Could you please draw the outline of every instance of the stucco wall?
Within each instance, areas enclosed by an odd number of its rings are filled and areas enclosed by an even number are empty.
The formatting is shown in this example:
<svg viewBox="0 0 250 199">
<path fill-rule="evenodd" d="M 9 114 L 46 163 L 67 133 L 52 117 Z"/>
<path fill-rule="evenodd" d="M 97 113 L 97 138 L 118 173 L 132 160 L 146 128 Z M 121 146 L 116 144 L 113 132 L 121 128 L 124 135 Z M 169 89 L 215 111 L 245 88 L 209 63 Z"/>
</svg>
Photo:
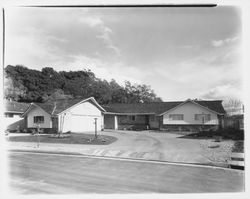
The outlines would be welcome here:
<svg viewBox="0 0 250 199">
<path fill-rule="evenodd" d="M 104 115 L 104 128 L 107 129 L 115 129 L 115 115 Z"/>
<path fill-rule="evenodd" d="M 210 114 L 211 120 L 209 121 L 205 121 L 204 125 L 218 125 L 218 121 L 217 114 L 204 108 L 197 105 L 191 102 L 188 102 L 183 105 L 163 115 L 163 124 L 202 124 L 202 120 L 195 120 L 195 114 Z M 170 114 L 182 114 L 184 115 L 184 119 L 182 120 L 171 120 L 169 117 Z"/>
<path fill-rule="evenodd" d="M 59 130 L 62 130 L 62 132 L 73 131 L 71 132 L 75 132 L 94 131 L 95 129 L 94 118 L 97 118 L 97 130 L 100 131 L 103 127 L 103 117 L 102 113 L 96 106 L 89 102 L 84 102 L 80 104 L 74 107 L 73 107 L 59 115 Z"/>
<path fill-rule="evenodd" d="M 152 115 L 150 115 L 149 118 L 149 122 L 150 128 L 154 129 L 159 128 L 159 121 L 160 121 L 158 116 Z"/>
<path fill-rule="evenodd" d="M 42 109 L 38 107 L 35 107 L 35 105 L 29 113 L 28 112 L 27 119 L 27 127 L 30 128 L 34 128 L 36 127 L 34 123 L 34 116 L 44 116 L 44 123 L 42 123 L 40 124 L 40 128 L 52 128 L 52 125 L 51 116 L 46 112 Z"/>
</svg>

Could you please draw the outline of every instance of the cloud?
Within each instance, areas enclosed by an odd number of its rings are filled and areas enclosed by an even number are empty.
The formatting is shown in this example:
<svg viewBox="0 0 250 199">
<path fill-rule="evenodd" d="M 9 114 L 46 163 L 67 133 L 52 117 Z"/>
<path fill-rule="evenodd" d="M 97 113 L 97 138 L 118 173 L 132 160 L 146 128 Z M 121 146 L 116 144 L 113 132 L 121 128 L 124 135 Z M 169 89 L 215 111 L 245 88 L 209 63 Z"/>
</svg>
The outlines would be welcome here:
<svg viewBox="0 0 250 199">
<path fill-rule="evenodd" d="M 83 16 L 85 17 L 81 17 L 79 20 L 81 24 L 82 23 L 88 25 L 92 27 L 94 27 L 98 26 L 103 25 L 103 21 L 98 17 L 97 16 L 91 17 Z"/>
<path fill-rule="evenodd" d="M 90 16 L 88 17 L 84 16 L 86 17 L 81 17 L 79 21 L 80 21 L 80 23 L 88 25 L 93 28 L 98 28 L 99 34 L 95 37 L 102 40 L 103 40 L 104 44 L 105 44 L 106 48 L 111 49 L 116 55 L 120 56 L 121 54 L 121 52 L 119 48 L 115 45 L 114 44 L 111 38 L 111 36 L 113 33 L 113 32 L 110 27 L 107 26 L 101 18 L 96 16 L 90 17 Z"/>
<path fill-rule="evenodd" d="M 238 38 L 240 37 L 235 36 L 237 37 L 228 38 L 223 40 L 213 40 L 212 42 L 212 46 L 216 47 L 220 47 L 234 42 L 240 39 Z"/>
<path fill-rule="evenodd" d="M 242 90 L 239 86 L 232 83 L 228 83 L 228 84 L 219 85 L 215 87 L 201 93 L 200 94 L 201 97 L 207 99 L 219 99 L 226 100 L 231 99 L 233 98 L 242 100 L 243 95 L 243 91 Z"/>
<path fill-rule="evenodd" d="M 55 70 L 60 71 L 64 70 L 68 71 L 69 69 L 72 70 L 78 70 L 89 69 L 93 72 L 94 72 L 97 78 L 105 79 L 109 81 L 114 78 L 119 84 L 123 85 L 125 81 L 129 81 L 132 83 L 138 83 L 138 84 L 142 83 L 141 79 L 147 74 L 140 72 L 142 71 L 135 67 L 127 66 L 123 63 L 119 62 L 114 63 L 106 62 L 105 61 L 101 59 L 88 57 L 83 55 L 79 55 L 77 56 L 72 56 L 71 59 L 73 61 L 67 63 L 59 61 L 52 64 L 55 69 Z"/>
</svg>

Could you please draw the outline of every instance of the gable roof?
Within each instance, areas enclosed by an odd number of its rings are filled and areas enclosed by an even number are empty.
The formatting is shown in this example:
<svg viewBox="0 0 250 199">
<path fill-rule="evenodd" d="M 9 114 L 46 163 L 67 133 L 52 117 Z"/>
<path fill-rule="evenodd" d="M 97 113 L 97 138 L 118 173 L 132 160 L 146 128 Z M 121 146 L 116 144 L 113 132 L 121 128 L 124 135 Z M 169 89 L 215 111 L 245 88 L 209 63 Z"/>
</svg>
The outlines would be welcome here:
<svg viewBox="0 0 250 199">
<path fill-rule="evenodd" d="M 5 111 L 6 112 L 10 112 L 23 113 L 28 109 L 29 105 L 29 103 L 23 103 L 12 101 L 4 101 Z"/>
<path fill-rule="evenodd" d="M 142 103 L 132 104 L 117 104 L 103 105 L 103 106 L 107 112 L 107 113 L 112 114 L 112 113 L 121 114 L 149 114 L 153 114 L 160 115 L 188 101 L 191 101 L 205 108 L 210 110 L 219 114 L 225 114 L 225 111 L 222 105 L 222 101 L 220 100 L 209 101 L 201 100 L 196 100 L 192 101 L 193 100 L 188 100 L 186 101 L 182 101 L 162 102 Z"/>
<path fill-rule="evenodd" d="M 56 115 L 61 113 L 72 107 L 77 105 L 78 104 L 88 101 L 99 108 L 101 111 L 105 111 L 96 101 L 93 97 L 89 97 L 91 98 L 83 99 L 62 99 L 58 100 L 50 101 L 43 103 L 31 103 L 30 107 L 23 115 L 23 116 L 27 114 L 32 106 L 37 106 L 41 108 L 45 111 L 51 115 Z"/>
</svg>

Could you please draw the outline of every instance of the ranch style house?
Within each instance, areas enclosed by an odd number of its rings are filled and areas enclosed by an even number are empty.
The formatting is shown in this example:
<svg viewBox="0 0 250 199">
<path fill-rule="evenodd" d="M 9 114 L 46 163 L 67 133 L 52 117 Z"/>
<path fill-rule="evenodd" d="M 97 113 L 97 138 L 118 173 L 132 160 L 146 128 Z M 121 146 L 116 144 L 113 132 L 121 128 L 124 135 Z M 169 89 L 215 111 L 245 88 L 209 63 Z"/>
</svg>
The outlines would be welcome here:
<svg viewBox="0 0 250 199">
<path fill-rule="evenodd" d="M 60 132 L 64 133 L 69 132 L 92 132 L 96 130 L 99 131 L 104 129 L 125 130 L 143 130 L 150 129 L 176 131 L 195 131 L 207 129 L 215 130 L 224 126 L 223 121 L 225 113 L 221 100 L 193 100 L 189 99 L 185 101 L 161 102 L 126 104 L 115 104 L 101 105 L 92 97 L 85 99 L 67 99 L 50 101 L 43 103 L 31 103 L 22 114 L 23 122 L 22 128 L 26 128 L 30 129 L 39 127 L 45 131 L 43 132 Z"/>
</svg>

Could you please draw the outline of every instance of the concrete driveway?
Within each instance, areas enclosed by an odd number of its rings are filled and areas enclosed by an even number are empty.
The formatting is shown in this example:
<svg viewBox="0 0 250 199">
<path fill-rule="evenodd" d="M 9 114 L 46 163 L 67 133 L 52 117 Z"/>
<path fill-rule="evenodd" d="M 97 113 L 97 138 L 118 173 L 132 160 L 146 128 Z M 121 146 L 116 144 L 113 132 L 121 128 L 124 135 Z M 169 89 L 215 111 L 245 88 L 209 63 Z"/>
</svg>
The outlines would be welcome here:
<svg viewBox="0 0 250 199">
<path fill-rule="evenodd" d="M 109 145 L 89 145 L 67 144 L 61 144 L 41 143 L 39 148 L 36 147 L 36 143 L 30 143 L 10 142 L 10 149 L 38 150 L 39 151 L 67 152 L 84 154 L 85 155 L 89 155 L 113 157 L 128 158 L 164 161 L 187 163 L 194 163 L 219 166 L 226 166 L 226 162 L 229 157 L 233 143 L 233 141 L 224 141 L 216 144 L 213 140 L 188 139 L 180 138 L 182 135 L 170 133 L 164 133 L 149 131 L 104 131 L 99 133 L 99 135 L 108 135 L 118 137 L 117 141 Z"/>
</svg>

